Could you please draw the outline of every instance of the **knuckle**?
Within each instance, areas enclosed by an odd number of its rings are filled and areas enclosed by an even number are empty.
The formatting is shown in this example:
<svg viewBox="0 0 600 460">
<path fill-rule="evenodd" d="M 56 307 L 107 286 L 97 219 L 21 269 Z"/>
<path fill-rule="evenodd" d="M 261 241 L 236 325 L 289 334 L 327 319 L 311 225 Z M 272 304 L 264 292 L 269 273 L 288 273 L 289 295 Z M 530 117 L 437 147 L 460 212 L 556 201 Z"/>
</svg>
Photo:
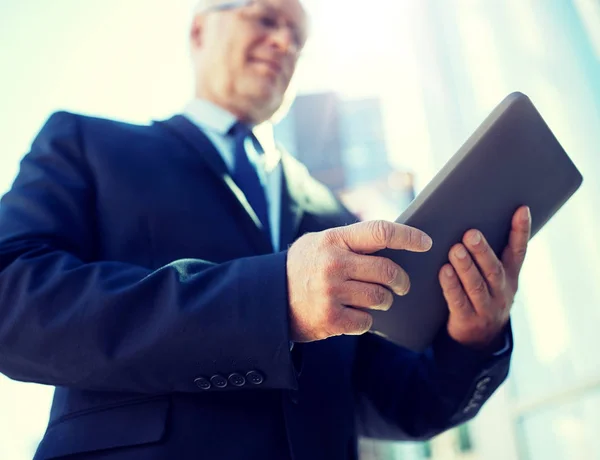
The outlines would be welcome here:
<svg viewBox="0 0 600 460">
<path fill-rule="evenodd" d="M 421 235 L 419 231 L 417 229 L 409 227 L 405 227 L 406 229 L 406 233 L 405 235 L 408 248 L 409 247 L 420 246 L 421 239 Z"/>
<path fill-rule="evenodd" d="M 325 331 L 326 330 L 333 333 L 337 330 L 337 326 L 340 321 L 342 316 L 343 310 L 342 308 L 336 308 L 332 306 L 326 309 L 323 316 L 324 316 L 323 320 L 322 320 Z"/>
<path fill-rule="evenodd" d="M 393 230 L 390 225 L 386 222 L 382 220 L 376 220 L 370 222 L 370 229 L 372 237 L 377 244 L 384 247 L 388 245 L 388 244 L 391 239 Z"/>
<path fill-rule="evenodd" d="M 333 227 L 335 228 L 330 228 L 322 231 L 316 234 L 321 236 L 323 237 L 321 239 L 323 243 L 330 243 L 338 237 L 338 228 Z"/>
<path fill-rule="evenodd" d="M 332 253 L 330 252 L 322 256 L 323 272 L 325 279 L 332 281 L 339 278 L 347 269 L 348 264 L 346 259 L 338 254 Z"/>
<path fill-rule="evenodd" d="M 387 302 L 387 297 L 385 288 L 379 287 L 374 287 L 367 290 L 367 298 L 371 306 L 378 306 L 383 305 Z"/>
<path fill-rule="evenodd" d="M 382 264 L 381 269 L 383 273 L 382 276 L 383 280 L 386 285 L 390 285 L 394 284 L 400 275 L 400 271 L 397 265 L 390 261 L 386 261 Z"/>
<path fill-rule="evenodd" d="M 495 281 L 498 281 L 504 278 L 504 268 L 501 262 L 497 261 L 498 262 L 495 262 L 488 275 L 488 279 Z"/>
<path fill-rule="evenodd" d="M 454 303 L 457 308 L 460 309 L 466 309 L 468 305 L 467 299 L 463 296 L 459 296 L 455 301 Z"/>
<path fill-rule="evenodd" d="M 499 298 L 498 303 L 498 310 L 499 314 L 503 315 L 505 312 L 511 309 L 513 301 L 513 297 L 508 295 L 504 295 Z"/>
<path fill-rule="evenodd" d="M 519 260 L 523 260 L 525 257 L 527 251 L 526 248 L 522 247 L 519 247 L 514 250 L 515 257 Z"/>
<path fill-rule="evenodd" d="M 487 291 L 487 287 L 486 283 L 482 280 L 478 280 L 470 289 L 470 294 L 477 296 L 479 296 L 483 294 Z"/>
<path fill-rule="evenodd" d="M 322 265 L 322 269 L 320 273 L 322 280 L 323 278 L 323 283 L 326 284 L 328 280 L 332 278 L 335 271 L 335 268 L 331 260 L 327 259 L 323 259 Z"/>
<path fill-rule="evenodd" d="M 329 256 L 325 258 L 324 265 L 324 274 L 328 277 L 334 277 L 337 272 L 338 274 L 341 267 L 340 266 L 340 262 L 337 258 L 330 256 Z"/>
<path fill-rule="evenodd" d="M 328 328 L 332 335 L 339 335 L 351 331 L 355 326 L 352 317 L 348 313 L 346 308 L 342 307 L 337 309 L 329 315 Z"/>
<path fill-rule="evenodd" d="M 353 319 L 346 315 L 345 314 L 342 318 L 341 322 L 342 332 L 351 332 L 356 330 L 360 327 L 359 326 Z"/>
<path fill-rule="evenodd" d="M 447 293 L 456 296 L 460 294 L 462 290 L 462 286 L 458 279 L 454 278 L 450 280 L 445 280 L 445 285 L 444 287 Z"/>
<path fill-rule="evenodd" d="M 324 294 L 326 299 L 331 299 L 335 298 L 338 292 L 336 286 L 332 283 L 327 282 L 323 283 L 322 291 Z"/>
<path fill-rule="evenodd" d="M 318 238 L 316 240 L 316 248 L 318 252 L 326 251 L 330 248 L 334 246 L 339 242 L 340 238 L 339 229 L 337 228 L 331 228 L 315 234 L 313 235 L 318 235 Z"/>
<path fill-rule="evenodd" d="M 489 245 L 487 244 L 480 244 L 482 243 L 479 244 L 472 249 L 480 254 L 480 255 L 485 256 L 487 256 L 489 252 L 490 254 L 491 249 Z"/>
</svg>

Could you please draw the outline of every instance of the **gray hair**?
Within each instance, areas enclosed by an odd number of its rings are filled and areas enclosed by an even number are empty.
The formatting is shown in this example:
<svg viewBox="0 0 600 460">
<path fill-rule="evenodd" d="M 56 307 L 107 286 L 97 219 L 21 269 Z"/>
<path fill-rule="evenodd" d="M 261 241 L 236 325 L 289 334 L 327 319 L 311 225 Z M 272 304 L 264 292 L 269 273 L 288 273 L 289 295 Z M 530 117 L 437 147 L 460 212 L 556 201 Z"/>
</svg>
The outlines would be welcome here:
<svg viewBox="0 0 600 460">
<path fill-rule="evenodd" d="M 208 12 L 218 10 L 223 10 L 242 7 L 247 5 L 253 2 L 255 0 L 200 0 L 196 2 L 193 11 L 194 15 L 207 13 Z"/>
</svg>

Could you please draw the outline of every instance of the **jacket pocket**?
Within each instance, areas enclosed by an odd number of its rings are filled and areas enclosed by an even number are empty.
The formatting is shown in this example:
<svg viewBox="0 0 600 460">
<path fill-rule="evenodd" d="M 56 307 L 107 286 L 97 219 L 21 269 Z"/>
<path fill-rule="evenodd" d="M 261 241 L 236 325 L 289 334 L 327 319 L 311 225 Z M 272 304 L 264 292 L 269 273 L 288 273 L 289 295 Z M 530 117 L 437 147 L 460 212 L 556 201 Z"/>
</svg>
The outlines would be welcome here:
<svg viewBox="0 0 600 460">
<path fill-rule="evenodd" d="M 55 424 L 49 426 L 37 450 L 35 460 L 48 460 L 74 454 L 110 449 L 143 445 L 160 441 L 165 433 L 167 416 L 170 403 L 167 398 L 149 400 L 108 408 L 103 408 L 64 419 Z"/>
</svg>

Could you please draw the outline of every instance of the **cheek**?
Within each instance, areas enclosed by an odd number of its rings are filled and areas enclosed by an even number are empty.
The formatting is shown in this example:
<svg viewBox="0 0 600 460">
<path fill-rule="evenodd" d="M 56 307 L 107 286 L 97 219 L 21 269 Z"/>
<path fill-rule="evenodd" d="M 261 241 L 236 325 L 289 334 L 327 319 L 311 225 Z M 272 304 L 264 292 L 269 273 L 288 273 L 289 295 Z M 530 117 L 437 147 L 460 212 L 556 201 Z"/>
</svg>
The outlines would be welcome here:
<svg viewBox="0 0 600 460">
<path fill-rule="evenodd" d="M 246 54 L 238 50 L 230 50 L 228 53 L 227 63 L 228 61 L 227 69 L 229 74 L 228 77 L 233 81 L 237 81 L 244 82 L 247 78 L 252 76 L 252 71 L 251 64 L 246 57 Z"/>
<path fill-rule="evenodd" d="M 211 79 L 213 79 L 212 85 L 219 88 L 219 91 L 226 93 L 230 93 L 235 91 L 236 82 L 242 77 L 244 72 L 243 63 L 238 59 L 234 59 L 232 54 L 226 48 L 216 55 L 216 59 L 213 63 L 214 67 L 210 72 Z"/>
</svg>

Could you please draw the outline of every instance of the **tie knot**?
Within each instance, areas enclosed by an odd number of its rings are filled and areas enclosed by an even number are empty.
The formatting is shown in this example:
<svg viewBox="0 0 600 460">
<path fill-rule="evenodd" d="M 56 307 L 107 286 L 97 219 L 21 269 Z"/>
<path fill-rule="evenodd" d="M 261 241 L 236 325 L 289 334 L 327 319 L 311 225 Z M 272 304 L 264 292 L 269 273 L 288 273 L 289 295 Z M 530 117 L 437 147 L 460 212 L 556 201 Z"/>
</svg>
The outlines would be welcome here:
<svg viewBox="0 0 600 460">
<path fill-rule="evenodd" d="M 232 125 L 228 132 L 229 135 L 234 137 L 235 139 L 242 140 L 248 137 L 252 132 L 251 127 L 246 124 L 242 122 L 238 121 Z"/>
</svg>

